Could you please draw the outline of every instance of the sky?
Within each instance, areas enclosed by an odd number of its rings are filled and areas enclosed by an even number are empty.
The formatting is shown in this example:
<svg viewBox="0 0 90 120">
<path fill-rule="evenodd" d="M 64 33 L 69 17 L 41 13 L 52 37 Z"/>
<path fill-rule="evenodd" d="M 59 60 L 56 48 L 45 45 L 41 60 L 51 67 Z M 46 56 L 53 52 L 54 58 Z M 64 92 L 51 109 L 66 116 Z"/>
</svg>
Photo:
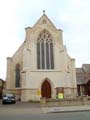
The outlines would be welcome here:
<svg viewBox="0 0 90 120">
<path fill-rule="evenodd" d="M 71 56 L 69 57 L 75 58 L 76 62 L 75 60 L 76 67 L 81 67 L 83 63 L 84 64 L 90 64 L 90 53 L 89 55 L 90 49 L 90 0 L 0 0 L 0 78 L 1 78 L 5 80 L 6 79 L 7 61 L 7 57 L 11 57 L 23 42 L 25 39 L 25 28 L 28 27 L 32 27 L 42 15 L 44 13 L 41 11 L 45 10 L 46 12 L 46 14 L 56 27 L 63 30 L 63 37 L 64 45 L 66 46 L 68 54 Z"/>
</svg>

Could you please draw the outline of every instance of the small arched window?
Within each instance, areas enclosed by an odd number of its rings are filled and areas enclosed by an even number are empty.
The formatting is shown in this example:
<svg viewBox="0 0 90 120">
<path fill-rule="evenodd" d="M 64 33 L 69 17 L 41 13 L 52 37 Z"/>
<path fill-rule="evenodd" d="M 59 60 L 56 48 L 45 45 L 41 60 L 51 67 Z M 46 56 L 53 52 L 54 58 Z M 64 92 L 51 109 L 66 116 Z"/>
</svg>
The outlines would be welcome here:
<svg viewBox="0 0 90 120">
<path fill-rule="evenodd" d="M 40 69 L 54 69 L 54 62 L 53 47 L 53 42 L 52 38 L 50 34 L 47 30 L 43 30 L 39 35 L 37 41 L 37 68 Z"/>
<path fill-rule="evenodd" d="M 20 64 L 16 64 L 15 73 L 15 87 L 20 87 Z"/>
</svg>

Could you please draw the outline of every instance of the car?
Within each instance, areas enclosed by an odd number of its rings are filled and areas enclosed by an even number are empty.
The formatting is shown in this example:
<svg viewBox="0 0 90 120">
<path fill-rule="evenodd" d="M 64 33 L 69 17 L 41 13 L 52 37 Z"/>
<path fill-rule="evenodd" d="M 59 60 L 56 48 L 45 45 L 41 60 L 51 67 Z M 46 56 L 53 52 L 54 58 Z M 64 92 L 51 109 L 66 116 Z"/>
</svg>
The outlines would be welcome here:
<svg viewBox="0 0 90 120">
<path fill-rule="evenodd" d="M 15 104 L 16 103 L 16 99 L 14 94 L 8 93 L 6 94 L 4 94 L 2 98 L 2 104 L 11 104 L 11 103 Z"/>
</svg>

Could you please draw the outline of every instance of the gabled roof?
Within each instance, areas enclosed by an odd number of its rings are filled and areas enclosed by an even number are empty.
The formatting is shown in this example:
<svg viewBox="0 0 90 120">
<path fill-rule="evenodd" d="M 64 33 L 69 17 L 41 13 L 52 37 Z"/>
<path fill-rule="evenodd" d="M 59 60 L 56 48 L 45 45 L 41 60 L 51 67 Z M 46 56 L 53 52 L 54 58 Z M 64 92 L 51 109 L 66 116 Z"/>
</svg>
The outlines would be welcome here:
<svg viewBox="0 0 90 120">
<path fill-rule="evenodd" d="M 77 75 L 76 77 L 77 81 L 77 85 L 81 85 L 85 83 L 84 80 L 85 82 L 84 76 L 81 76 Z"/>
<path fill-rule="evenodd" d="M 55 29 L 57 29 L 50 19 L 49 19 L 45 13 L 45 12 L 44 10 L 43 14 L 33 27 L 36 27 L 38 25 L 46 24 L 53 27 Z M 61 30 L 61 29 L 60 28 L 60 30 Z"/>
<path fill-rule="evenodd" d="M 90 80 L 90 76 L 86 78 L 84 82 L 86 85 Z"/>
<path fill-rule="evenodd" d="M 83 70 L 87 73 L 90 73 L 90 64 L 83 64 L 82 66 Z"/>
<path fill-rule="evenodd" d="M 83 63 L 82 68 L 76 68 L 76 75 L 77 83 L 78 85 L 83 84 L 87 84 L 89 82 L 90 78 L 90 73 L 89 75 L 90 71 L 90 64 L 84 64 Z"/>
<path fill-rule="evenodd" d="M 76 68 L 76 73 L 80 73 L 78 74 L 83 73 L 84 73 L 84 72 L 82 68 Z"/>
</svg>

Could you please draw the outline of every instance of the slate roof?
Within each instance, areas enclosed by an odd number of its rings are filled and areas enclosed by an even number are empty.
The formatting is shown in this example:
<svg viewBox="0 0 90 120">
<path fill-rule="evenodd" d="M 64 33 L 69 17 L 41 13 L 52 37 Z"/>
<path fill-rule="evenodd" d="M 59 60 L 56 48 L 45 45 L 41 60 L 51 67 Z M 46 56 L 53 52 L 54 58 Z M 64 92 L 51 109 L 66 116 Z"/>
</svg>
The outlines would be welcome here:
<svg viewBox="0 0 90 120">
<path fill-rule="evenodd" d="M 82 67 L 85 72 L 90 73 L 90 64 L 83 64 Z"/>
<path fill-rule="evenodd" d="M 84 72 L 82 68 L 76 68 L 76 73 L 82 73 L 83 75 Z"/>
<path fill-rule="evenodd" d="M 76 68 L 76 73 L 77 85 L 87 84 L 89 82 L 90 78 L 90 73 L 89 75 L 90 71 L 90 64 L 83 64 L 81 68 Z"/>
</svg>

